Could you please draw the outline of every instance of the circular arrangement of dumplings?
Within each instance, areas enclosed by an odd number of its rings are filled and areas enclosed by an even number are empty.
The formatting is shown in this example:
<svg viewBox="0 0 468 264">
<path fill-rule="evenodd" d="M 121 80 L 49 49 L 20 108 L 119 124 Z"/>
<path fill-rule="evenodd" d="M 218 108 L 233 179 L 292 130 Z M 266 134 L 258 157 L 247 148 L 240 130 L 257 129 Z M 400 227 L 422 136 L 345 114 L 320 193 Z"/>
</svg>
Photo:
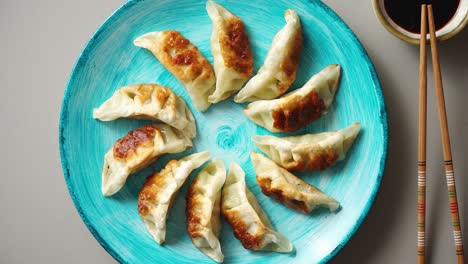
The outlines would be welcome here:
<svg viewBox="0 0 468 264">
<path fill-rule="evenodd" d="M 291 132 L 299 130 L 325 114 L 332 103 L 339 84 L 341 67 L 335 64 L 329 65 L 315 75 L 302 87 L 285 94 L 295 80 L 302 47 L 302 30 L 299 17 L 294 10 L 285 11 L 286 25 L 275 35 L 263 65 L 253 77 L 253 58 L 248 37 L 242 20 L 218 4 L 208 0 L 206 7 L 208 15 L 212 21 L 211 50 L 214 61 L 214 70 L 208 61 L 192 43 L 178 32 L 173 30 L 147 33 L 134 40 L 135 45 L 149 50 L 180 82 L 188 92 L 193 103 L 198 110 L 205 111 L 211 105 L 226 99 L 237 93 L 233 100 L 238 103 L 249 102 L 243 113 L 254 123 L 272 132 Z M 215 157 L 210 161 L 210 153 L 206 151 L 189 155 L 181 159 L 169 161 L 162 170 L 149 176 L 141 189 L 138 199 L 138 212 L 151 235 L 158 244 L 165 242 L 166 222 L 171 206 L 179 190 L 193 171 L 207 163 L 190 185 L 186 197 L 187 232 L 193 243 L 199 250 L 215 261 L 222 262 L 224 258 L 218 237 L 221 227 L 220 214 L 231 225 L 235 236 L 246 249 L 282 252 L 290 252 L 294 247 L 287 238 L 277 232 L 245 182 L 245 173 L 239 165 L 231 163 L 227 174 L 223 161 Z M 192 139 L 196 137 L 196 124 L 193 116 L 183 99 L 169 88 L 156 84 L 139 84 L 120 88 L 105 102 L 93 112 L 94 118 L 103 121 L 110 121 L 120 118 L 134 118 L 152 120 L 158 123 L 134 129 L 117 141 L 105 155 L 102 173 L 102 192 L 106 197 L 117 193 L 130 175 L 142 170 L 165 154 L 182 152 L 192 146 Z M 265 136 L 253 136 L 252 141 L 267 157 L 256 152 L 251 152 L 251 159 L 259 186 L 264 194 L 292 209 L 307 214 L 322 206 L 336 212 L 340 206 L 337 201 L 293 174 L 292 171 L 323 170 L 344 159 L 359 132 L 359 123 L 354 123 L 342 130 L 285 137 Z"/>
</svg>

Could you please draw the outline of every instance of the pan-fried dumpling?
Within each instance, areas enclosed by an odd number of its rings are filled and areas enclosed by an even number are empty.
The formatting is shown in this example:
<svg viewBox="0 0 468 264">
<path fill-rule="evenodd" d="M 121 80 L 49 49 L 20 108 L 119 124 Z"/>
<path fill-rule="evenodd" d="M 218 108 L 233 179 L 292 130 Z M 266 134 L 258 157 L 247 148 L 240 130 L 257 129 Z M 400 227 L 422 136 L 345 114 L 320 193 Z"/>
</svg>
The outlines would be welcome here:
<svg viewBox="0 0 468 264">
<path fill-rule="evenodd" d="M 241 167 L 235 163 L 231 163 L 229 172 L 226 178 L 225 185 L 222 192 L 221 205 L 221 209 L 227 221 L 232 227 L 236 238 L 242 243 L 243 247 L 247 249 L 272 251 L 281 252 L 289 252 L 293 249 L 292 245 L 288 239 L 275 231 L 267 216 L 258 203 L 255 197 L 246 186 L 245 179 L 245 174 Z"/>
<path fill-rule="evenodd" d="M 328 208 L 331 211 L 336 211 L 339 207 L 339 203 L 334 199 L 325 194 L 318 189 L 297 177 L 283 168 L 279 166 L 271 160 L 255 152 L 251 152 L 251 158 L 256 175 L 257 182 L 265 195 L 269 196 L 278 202 L 282 203 L 286 206 L 304 213 L 311 213 L 314 209 L 322 207 Z"/>
<path fill-rule="evenodd" d="M 186 209 L 187 223 L 187 231 L 194 245 L 198 248 L 205 254 L 217 262 L 223 262 L 224 258 L 218 238 L 221 229 L 220 214 L 221 189 L 226 179 L 226 168 L 221 160 L 215 158 L 213 161 L 206 165 L 191 184 L 186 197 L 187 205 Z"/>
<path fill-rule="evenodd" d="M 353 143 L 359 132 L 360 127 L 360 123 L 355 123 L 342 130 L 313 134 L 309 134 L 279 138 L 272 136 L 253 136 L 252 139 L 255 144 L 275 162 L 288 170 L 300 171 L 311 170 L 323 170 L 331 166 L 340 160 L 344 159 L 346 153 Z"/>
<path fill-rule="evenodd" d="M 327 67 L 317 74 L 312 77 L 303 87 L 289 93 L 277 99 L 271 100 L 262 100 L 251 103 L 243 110 L 247 117 L 257 124 L 267 129 L 272 132 L 291 132 L 296 131 L 304 127 L 310 123 L 320 118 L 327 110 L 333 101 L 335 93 L 337 89 L 340 77 L 340 66 L 335 64 Z"/>
<path fill-rule="evenodd" d="M 235 102 L 250 102 L 261 99 L 273 99 L 286 92 L 291 85 L 295 80 L 301 52 L 302 48 L 302 30 L 299 17 L 294 10 L 286 10 L 285 15 L 286 25 L 278 32 L 274 38 L 263 65 L 255 76 L 250 80 L 247 83 L 234 98 Z"/>
<path fill-rule="evenodd" d="M 185 157 L 179 160 L 170 160 L 161 171 L 148 177 L 140 192 L 138 199 L 138 211 L 148 230 L 157 243 L 163 244 L 165 240 L 166 228 L 166 220 L 170 209 L 179 189 L 189 176 L 191 172 L 199 167 L 207 161 L 210 156 L 210 152 L 200 152 Z"/>
<path fill-rule="evenodd" d="M 192 146 L 192 141 L 187 135 L 176 129 L 164 124 L 157 124 L 153 125 L 145 125 L 135 130 L 130 131 L 127 135 L 117 141 L 109 151 L 105 154 L 102 175 L 102 193 L 106 196 L 113 195 L 121 189 L 129 175 L 137 172 L 143 169 L 158 159 L 160 155 L 167 153 L 178 153 L 183 151 Z"/>
<path fill-rule="evenodd" d="M 242 85 L 249 79 L 253 71 L 253 59 L 250 47 L 249 39 L 243 23 L 239 18 L 221 6 L 212 1 L 208 1 L 206 7 L 209 16 L 213 23 L 213 30 L 211 38 L 211 50 L 214 61 L 214 69 L 216 77 L 216 88 L 213 94 L 208 97 L 208 101 L 212 103 L 216 103 L 229 97 L 234 93 L 241 89 Z"/>
<path fill-rule="evenodd" d="M 182 131 L 192 138 L 196 137 L 196 128 L 194 119 L 192 114 L 182 98 L 176 95 L 170 88 L 154 84 L 139 84 L 137 85 L 125 86 L 116 91 L 112 96 L 98 108 L 93 110 L 93 117 L 102 121 L 110 121 L 124 117 L 131 117 L 140 119 L 144 119 L 156 121 L 161 121 L 169 125 Z"/>
<path fill-rule="evenodd" d="M 195 107 L 201 111 L 205 111 L 210 105 L 208 101 L 208 96 L 213 93 L 215 86 L 215 75 L 209 62 L 195 46 L 178 31 L 170 30 L 169 31 L 153 32 L 143 35 L 134 40 L 134 45 L 150 50 L 157 59 L 178 79 L 187 90 Z"/>
</svg>

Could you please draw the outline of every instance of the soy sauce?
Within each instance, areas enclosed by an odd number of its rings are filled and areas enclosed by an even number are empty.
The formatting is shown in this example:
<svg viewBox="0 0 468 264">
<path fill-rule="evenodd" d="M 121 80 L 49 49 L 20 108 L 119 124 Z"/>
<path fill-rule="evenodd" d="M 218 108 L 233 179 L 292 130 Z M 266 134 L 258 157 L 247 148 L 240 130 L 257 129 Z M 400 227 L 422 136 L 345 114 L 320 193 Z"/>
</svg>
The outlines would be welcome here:
<svg viewBox="0 0 468 264">
<path fill-rule="evenodd" d="M 384 0 L 384 6 L 389 16 L 396 24 L 409 31 L 415 33 L 420 33 L 421 9 L 421 4 L 432 4 L 434 15 L 434 19 L 436 30 L 440 29 L 448 23 L 454 15 L 459 5 L 460 0 Z"/>
</svg>

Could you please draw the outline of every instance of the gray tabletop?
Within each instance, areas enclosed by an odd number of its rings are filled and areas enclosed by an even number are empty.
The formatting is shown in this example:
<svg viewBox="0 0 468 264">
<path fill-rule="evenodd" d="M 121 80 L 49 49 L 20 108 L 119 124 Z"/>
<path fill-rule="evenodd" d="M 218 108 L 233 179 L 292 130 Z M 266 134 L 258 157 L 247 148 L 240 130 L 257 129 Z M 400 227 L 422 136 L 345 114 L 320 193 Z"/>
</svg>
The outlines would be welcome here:
<svg viewBox="0 0 468 264">
<path fill-rule="evenodd" d="M 0 263 L 115 263 L 111 256 L 98 244 L 81 220 L 69 196 L 61 170 L 58 142 L 58 124 L 61 102 L 65 86 L 75 61 L 84 45 L 96 29 L 123 1 L 119 0 L 96 1 L 92 0 L 70 1 L 46 0 L 39 1 L 15 0 L 1 0 L 0 5 L 0 48 L 1 112 L 4 121 L 0 133 L 2 143 L 0 160 L 3 171 L 0 189 Z M 416 211 L 417 149 L 418 47 L 400 41 L 385 31 L 374 15 L 370 0 L 341 1 L 337 0 L 324 0 L 353 30 L 366 48 L 375 65 L 381 81 L 386 101 L 389 121 L 389 148 L 387 165 L 381 188 L 373 208 L 356 234 L 330 263 L 414 263 L 416 259 Z M 440 45 L 440 53 L 458 191 L 460 208 L 467 205 L 467 161 L 465 157 L 468 147 L 468 117 L 465 102 L 468 97 L 468 28 L 462 34 Z M 427 215 L 428 263 L 455 263 L 455 258 L 443 168 L 440 139 L 431 70 L 430 66 L 428 77 L 428 199 Z M 465 231 L 467 226 L 466 210 L 461 209 L 462 224 Z M 465 235 L 464 244 L 468 245 Z"/>
</svg>

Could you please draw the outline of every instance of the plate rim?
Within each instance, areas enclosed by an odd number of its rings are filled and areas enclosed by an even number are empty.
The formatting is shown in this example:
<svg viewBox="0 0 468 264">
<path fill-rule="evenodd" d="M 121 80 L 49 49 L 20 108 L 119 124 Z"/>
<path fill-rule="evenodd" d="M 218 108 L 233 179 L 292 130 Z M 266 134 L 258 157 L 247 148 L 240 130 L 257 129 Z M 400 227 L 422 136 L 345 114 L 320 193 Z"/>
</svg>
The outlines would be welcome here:
<svg viewBox="0 0 468 264">
<path fill-rule="evenodd" d="M 65 137 L 64 139 L 65 122 L 68 118 L 68 108 L 70 96 L 71 85 L 76 77 L 76 73 L 88 57 L 90 50 L 94 45 L 98 37 L 104 32 L 108 25 L 115 21 L 122 12 L 145 0 L 128 0 L 117 8 L 98 28 L 92 35 L 80 53 L 76 62 L 72 69 L 65 89 L 61 107 L 59 122 L 59 144 L 61 164 L 65 182 L 74 205 L 78 212 L 80 217 L 88 229 L 101 246 L 116 260 L 120 263 L 129 263 L 122 258 L 120 254 L 113 249 L 90 222 L 83 209 L 79 198 L 75 195 L 75 191 L 70 180 L 70 174 L 69 163 L 65 154 Z M 380 108 L 380 125 L 382 126 L 383 146 L 382 155 L 379 165 L 379 171 L 377 175 L 375 183 L 368 199 L 359 217 L 353 226 L 346 234 L 343 240 L 327 255 L 319 263 L 328 263 L 347 244 L 361 226 L 373 206 L 384 175 L 386 165 L 388 150 L 388 123 L 386 107 L 382 88 L 375 67 L 363 45 L 351 29 L 338 14 L 327 5 L 319 0 L 301 0 L 310 3 L 315 3 L 337 23 L 346 30 L 357 47 L 361 52 L 361 56 L 367 64 L 370 73 L 374 84 L 374 89 Z"/>
</svg>

